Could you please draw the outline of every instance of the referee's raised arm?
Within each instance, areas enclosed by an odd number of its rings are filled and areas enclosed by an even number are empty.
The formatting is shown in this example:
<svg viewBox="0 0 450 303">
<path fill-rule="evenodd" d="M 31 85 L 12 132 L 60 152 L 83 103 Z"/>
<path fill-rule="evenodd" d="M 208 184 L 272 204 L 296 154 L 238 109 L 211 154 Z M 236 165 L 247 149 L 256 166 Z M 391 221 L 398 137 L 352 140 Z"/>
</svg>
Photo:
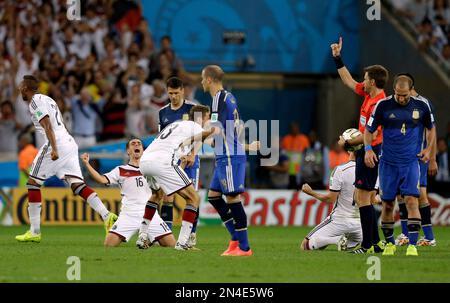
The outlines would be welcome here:
<svg viewBox="0 0 450 303">
<path fill-rule="evenodd" d="M 334 43 L 330 45 L 332 52 L 333 58 L 335 62 L 337 70 L 344 84 L 355 92 L 356 92 L 356 85 L 357 83 L 353 78 L 348 70 L 345 66 L 342 59 L 341 55 L 342 43 L 342 37 L 339 38 L 339 43 Z"/>
</svg>

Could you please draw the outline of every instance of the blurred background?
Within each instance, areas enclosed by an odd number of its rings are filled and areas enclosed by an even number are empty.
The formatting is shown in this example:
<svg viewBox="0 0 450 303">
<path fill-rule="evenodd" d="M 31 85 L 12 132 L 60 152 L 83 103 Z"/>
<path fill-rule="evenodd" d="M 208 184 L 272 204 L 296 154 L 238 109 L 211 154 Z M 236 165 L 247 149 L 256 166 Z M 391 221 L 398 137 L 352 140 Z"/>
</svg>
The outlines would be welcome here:
<svg viewBox="0 0 450 303">
<path fill-rule="evenodd" d="M 281 149 L 277 166 L 259 167 L 260 155 L 248 157 L 247 187 L 253 189 L 297 189 L 306 181 L 318 189 L 326 189 L 330 172 L 335 166 L 348 160 L 348 155 L 337 146 L 338 137 L 346 128 L 357 127 L 360 106 L 363 100 L 343 85 L 337 74 L 331 55 L 330 44 L 343 37 L 342 59 L 357 81 L 362 81 L 364 66 L 380 64 L 388 69 L 391 77 L 386 87 L 386 95 L 392 94 L 392 78 L 396 73 L 409 72 L 415 77 L 416 90 L 433 103 L 437 122 L 439 174 L 429 180 L 429 191 L 445 198 L 450 197 L 449 154 L 450 140 L 450 3 L 446 0 L 391 0 L 381 1 L 337 0 L 324 1 L 304 0 L 183 0 L 121 1 L 105 0 L 79 1 L 81 21 L 68 20 L 66 0 L 2 0 L 0 4 L 0 195 L 4 206 L 15 204 L 9 190 L 24 187 L 31 162 L 45 139 L 35 134 L 26 104 L 18 93 L 17 86 L 25 74 L 33 74 L 40 79 L 40 92 L 53 98 L 59 105 L 67 128 L 79 144 L 80 152 L 89 151 L 95 166 L 103 173 L 126 161 L 125 144 L 128 137 L 140 137 L 149 145 L 157 131 L 159 109 L 168 103 L 164 80 L 174 75 L 184 79 L 186 99 L 209 105 L 212 98 L 203 92 L 200 83 L 200 71 L 207 64 L 218 64 L 226 71 L 225 86 L 236 96 L 243 120 L 279 120 L 279 136 L 267 139 Z M 208 188 L 214 158 L 207 149 L 202 156 L 201 188 Z M 53 178 L 46 182 L 46 187 L 65 187 L 61 180 Z M 94 185 L 88 177 L 87 184 Z"/>
</svg>

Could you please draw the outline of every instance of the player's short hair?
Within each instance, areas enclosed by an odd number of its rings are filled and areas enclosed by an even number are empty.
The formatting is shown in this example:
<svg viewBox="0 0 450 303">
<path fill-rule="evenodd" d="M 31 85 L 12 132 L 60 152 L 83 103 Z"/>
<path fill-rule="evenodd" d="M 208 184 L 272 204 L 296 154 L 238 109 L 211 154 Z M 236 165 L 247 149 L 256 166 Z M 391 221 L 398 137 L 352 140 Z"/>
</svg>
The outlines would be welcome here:
<svg viewBox="0 0 450 303">
<path fill-rule="evenodd" d="M 210 108 L 209 106 L 201 105 L 196 105 L 192 107 L 189 113 L 189 118 L 192 122 L 194 119 L 194 117 L 196 113 L 202 113 L 202 118 L 205 114 L 210 113 Z"/>
<path fill-rule="evenodd" d="M 38 80 L 32 75 L 24 75 L 23 77 L 23 81 L 25 85 L 27 88 L 28 89 L 34 92 L 36 92 L 38 89 Z"/>
<path fill-rule="evenodd" d="M 409 73 L 401 73 L 397 74 L 395 78 L 398 78 L 400 76 L 404 76 L 410 78 L 412 82 L 412 87 L 416 86 L 415 85 L 415 80 L 413 76 Z"/>
<path fill-rule="evenodd" d="M 135 140 L 139 140 L 143 146 L 143 141 L 139 138 L 133 137 L 131 138 L 130 138 L 128 142 L 126 144 L 126 148 L 127 150 L 130 146 L 131 141 Z"/>
<path fill-rule="evenodd" d="M 394 89 L 394 91 L 398 84 L 399 85 L 404 86 L 404 85 L 408 85 L 410 91 L 413 87 L 413 80 L 409 77 L 405 75 L 400 75 L 396 77 L 395 76 L 393 87 Z"/>
<path fill-rule="evenodd" d="M 389 77 L 389 73 L 386 68 L 380 65 L 371 65 L 373 66 L 368 66 L 364 68 L 364 72 L 367 72 L 369 79 L 373 79 L 375 82 L 376 87 L 380 89 L 384 89 Z"/>
<path fill-rule="evenodd" d="M 225 74 L 221 67 L 217 65 L 209 65 L 204 68 L 204 73 L 205 77 L 209 77 L 215 82 L 222 82 L 224 75 Z"/>
<path fill-rule="evenodd" d="M 172 88 L 174 89 L 183 88 L 183 82 L 180 78 L 176 77 L 170 77 L 166 82 L 167 89 L 168 88 Z"/>
</svg>

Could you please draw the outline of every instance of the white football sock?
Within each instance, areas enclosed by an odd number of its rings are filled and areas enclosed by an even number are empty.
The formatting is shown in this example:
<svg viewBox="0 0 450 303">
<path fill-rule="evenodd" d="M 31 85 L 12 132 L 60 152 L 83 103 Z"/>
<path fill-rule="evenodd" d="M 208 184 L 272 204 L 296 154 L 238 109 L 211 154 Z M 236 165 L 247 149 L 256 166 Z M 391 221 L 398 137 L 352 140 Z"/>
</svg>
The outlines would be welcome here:
<svg viewBox="0 0 450 303">
<path fill-rule="evenodd" d="M 330 237 L 316 237 L 318 236 L 310 238 L 309 241 L 309 247 L 312 251 L 313 250 L 319 249 L 328 245 L 335 244 L 335 246 L 338 242 L 340 238 L 340 236 Z"/>
<path fill-rule="evenodd" d="M 183 220 L 182 223 L 180 233 L 178 239 L 178 243 L 183 244 L 181 245 L 186 245 L 188 241 L 193 227 L 193 223 L 186 221 Z"/>
<path fill-rule="evenodd" d="M 40 232 L 40 226 L 41 206 L 41 202 L 37 202 L 32 203 L 28 203 L 28 210 L 30 222 L 30 229 L 32 234 L 39 234 Z"/>
<path fill-rule="evenodd" d="M 99 213 L 103 220 L 106 220 L 109 214 L 109 212 L 96 193 L 92 193 L 87 199 L 87 202 L 90 206 L 92 208 L 98 213 Z"/>
<path fill-rule="evenodd" d="M 147 219 L 144 218 L 141 224 L 140 231 L 139 229 L 139 234 L 148 234 L 149 230 L 149 228 L 151 220 Z"/>
</svg>

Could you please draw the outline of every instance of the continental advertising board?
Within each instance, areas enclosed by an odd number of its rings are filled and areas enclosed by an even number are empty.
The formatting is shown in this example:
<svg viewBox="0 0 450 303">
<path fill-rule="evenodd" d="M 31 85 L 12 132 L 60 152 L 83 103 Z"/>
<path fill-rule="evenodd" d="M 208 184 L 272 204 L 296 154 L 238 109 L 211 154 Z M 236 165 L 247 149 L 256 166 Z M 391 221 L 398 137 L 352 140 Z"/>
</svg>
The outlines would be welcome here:
<svg viewBox="0 0 450 303">
<path fill-rule="evenodd" d="M 250 190 L 242 195 L 242 199 L 247 215 L 249 225 L 278 226 L 314 226 L 318 224 L 331 212 L 333 205 L 321 202 L 301 192 L 285 190 Z M 101 218 L 79 196 L 74 196 L 70 189 L 61 189 L 43 188 L 42 193 L 43 200 L 41 217 L 43 225 L 91 225 L 102 224 Z M 14 225 L 29 224 L 27 209 L 27 189 L 10 189 L 11 207 L 11 213 Z M 429 199 L 432 209 L 432 224 L 445 226 L 450 225 L 450 200 L 435 194 L 430 194 Z M 201 203 L 200 210 L 200 224 L 221 224 L 218 214 L 212 206 L 208 203 L 206 190 L 200 190 Z M 119 189 L 109 188 L 97 188 L 96 191 L 108 209 L 116 213 L 120 213 L 120 203 L 121 197 Z M 174 224 L 180 224 L 180 216 L 185 204 L 181 197 L 176 197 L 174 211 Z M 398 222 L 398 212 L 395 218 Z"/>
</svg>

